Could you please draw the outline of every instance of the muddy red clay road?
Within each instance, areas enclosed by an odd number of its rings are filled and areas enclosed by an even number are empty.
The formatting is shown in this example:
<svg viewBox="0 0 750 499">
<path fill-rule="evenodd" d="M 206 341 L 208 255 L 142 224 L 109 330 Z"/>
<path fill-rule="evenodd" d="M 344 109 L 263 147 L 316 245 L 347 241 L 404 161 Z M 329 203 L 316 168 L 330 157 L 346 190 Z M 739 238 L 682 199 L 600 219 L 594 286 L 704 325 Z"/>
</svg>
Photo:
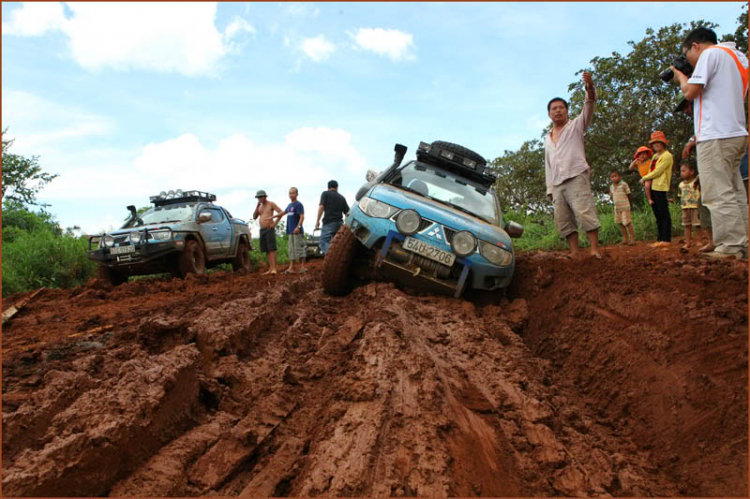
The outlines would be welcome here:
<svg viewBox="0 0 750 499">
<path fill-rule="evenodd" d="M 368 283 L 342 299 L 322 294 L 319 261 L 304 276 L 233 275 L 219 272 L 206 277 L 131 282 L 113 290 L 97 281 L 73 290 L 44 290 L 3 329 L 2 444 L 2 493 L 17 496 L 377 495 L 542 496 L 565 495 L 664 496 L 748 496 L 748 299 L 747 262 L 710 262 L 669 249 L 641 246 L 608 248 L 604 260 L 565 261 L 550 253 L 520 255 L 516 279 L 507 299 L 484 296 L 471 301 L 403 292 L 390 284 Z M 5 299 L 5 309 L 24 296 Z"/>
</svg>

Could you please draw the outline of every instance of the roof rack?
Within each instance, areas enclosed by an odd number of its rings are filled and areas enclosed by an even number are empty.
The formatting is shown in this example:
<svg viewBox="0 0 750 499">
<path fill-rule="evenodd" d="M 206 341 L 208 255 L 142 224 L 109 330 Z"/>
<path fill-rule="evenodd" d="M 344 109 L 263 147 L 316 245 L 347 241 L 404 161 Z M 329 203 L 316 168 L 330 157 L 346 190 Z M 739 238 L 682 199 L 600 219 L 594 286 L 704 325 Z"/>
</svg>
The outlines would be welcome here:
<svg viewBox="0 0 750 499">
<path fill-rule="evenodd" d="M 212 202 L 216 200 L 216 195 L 197 190 L 185 191 L 179 189 L 175 191 L 170 190 L 169 192 L 162 191 L 159 195 L 150 197 L 150 201 L 156 206 L 162 206 L 172 204 L 203 201 L 206 202 Z"/>
<path fill-rule="evenodd" d="M 473 160 L 458 153 L 437 147 L 433 147 L 430 143 L 420 142 L 417 152 L 418 159 L 422 156 L 426 156 L 427 162 L 432 162 L 452 172 L 461 176 L 478 182 L 484 186 L 491 187 L 497 179 L 495 173 L 484 164 L 480 164 Z"/>
</svg>

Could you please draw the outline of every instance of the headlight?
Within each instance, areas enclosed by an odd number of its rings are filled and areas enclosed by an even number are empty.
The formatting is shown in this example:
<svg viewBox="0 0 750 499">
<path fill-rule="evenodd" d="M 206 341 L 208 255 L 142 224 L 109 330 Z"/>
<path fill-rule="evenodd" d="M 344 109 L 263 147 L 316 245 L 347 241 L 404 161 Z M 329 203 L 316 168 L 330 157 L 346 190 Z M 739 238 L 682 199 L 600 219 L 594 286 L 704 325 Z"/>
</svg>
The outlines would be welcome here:
<svg viewBox="0 0 750 499">
<path fill-rule="evenodd" d="M 413 235 L 418 231 L 421 224 L 421 216 L 414 210 L 409 209 L 401 212 L 396 218 L 396 225 L 398 230 L 405 235 Z"/>
<path fill-rule="evenodd" d="M 107 234 L 104 237 L 104 245 L 107 247 L 112 247 L 114 244 L 114 239 L 111 235 Z"/>
<path fill-rule="evenodd" d="M 451 246 L 453 250 L 458 256 L 465 257 L 470 255 L 475 251 L 476 247 L 477 241 L 473 234 L 467 231 L 459 231 L 451 238 Z"/>
<path fill-rule="evenodd" d="M 166 241 L 171 239 L 172 237 L 172 231 L 168 229 L 164 230 L 162 230 L 154 231 L 150 232 L 150 234 L 155 241 Z"/>
<path fill-rule="evenodd" d="M 501 266 L 509 266 L 512 260 L 512 253 L 490 243 L 484 241 L 480 241 L 479 246 L 480 254 L 493 264 Z"/>
<path fill-rule="evenodd" d="M 142 235 L 140 231 L 134 231 L 129 234 L 129 239 L 131 243 L 136 244 L 140 243 L 142 236 Z"/>
<path fill-rule="evenodd" d="M 398 211 L 398 209 L 390 205 L 365 196 L 359 201 L 359 207 L 369 216 L 380 218 L 389 218 Z"/>
</svg>

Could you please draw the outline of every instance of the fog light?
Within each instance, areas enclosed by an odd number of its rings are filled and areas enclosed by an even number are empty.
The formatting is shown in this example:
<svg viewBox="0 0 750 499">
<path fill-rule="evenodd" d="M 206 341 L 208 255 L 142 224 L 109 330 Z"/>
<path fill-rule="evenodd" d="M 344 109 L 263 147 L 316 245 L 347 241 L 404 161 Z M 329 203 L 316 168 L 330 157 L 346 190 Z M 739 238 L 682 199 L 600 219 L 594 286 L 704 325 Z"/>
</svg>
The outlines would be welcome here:
<svg viewBox="0 0 750 499">
<path fill-rule="evenodd" d="M 413 235 L 418 231 L 421 224 L 421 216 L 414 210 L 409 209 L 403 211 L 396 216 L 396 224 L 399 231 L 400 232 L 405 235 Z"/>
<path fill-rule="evenodd" d="M 104 245 L 107 247 L 112 247 L 114 244 L 114 239 L 111 235 L 107 234 L 104 237 Z"/>
<path fill-rule="evenodd" d="M 142 235 L 140 231 L 134 231 L 129 234 L 129 239 L 131 243 L 136 244 L 140 243 L 142 236 Z"/>
<path fill-rule="evenodd" d="M 475 250 L 477 242 L 473 234 L 467 231 L 459 231 L 451 238 L 451 246 L 454 252 L 459 256 L 464 257 L 472 254 Z"/>
</svg>

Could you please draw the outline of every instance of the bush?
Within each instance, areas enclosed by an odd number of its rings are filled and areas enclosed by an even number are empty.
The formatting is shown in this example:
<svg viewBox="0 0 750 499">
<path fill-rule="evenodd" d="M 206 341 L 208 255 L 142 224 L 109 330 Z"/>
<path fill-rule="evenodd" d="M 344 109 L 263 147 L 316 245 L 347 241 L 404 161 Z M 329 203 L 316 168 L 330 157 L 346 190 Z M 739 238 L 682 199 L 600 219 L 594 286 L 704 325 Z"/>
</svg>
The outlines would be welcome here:
<svg viewBox="0 0 750 499">
<path fill-rule="evenodd" d="M 15 293 L 27 291 L 41 287 L 68 288 L 82 284 L 95 275 L 96 267 L 88 258 L 87 249 L 88 245 L 87 241 L 68 236 L 60 236 L 45 228 L 39 228 L 31 232 L 24 231 L 11 227 L 13 237 L 11 241 L 5 240 L 5 227 L 3 231 L 4 239 L 2 247 L 2 295 L 6 296 Z"/>
</svg>

